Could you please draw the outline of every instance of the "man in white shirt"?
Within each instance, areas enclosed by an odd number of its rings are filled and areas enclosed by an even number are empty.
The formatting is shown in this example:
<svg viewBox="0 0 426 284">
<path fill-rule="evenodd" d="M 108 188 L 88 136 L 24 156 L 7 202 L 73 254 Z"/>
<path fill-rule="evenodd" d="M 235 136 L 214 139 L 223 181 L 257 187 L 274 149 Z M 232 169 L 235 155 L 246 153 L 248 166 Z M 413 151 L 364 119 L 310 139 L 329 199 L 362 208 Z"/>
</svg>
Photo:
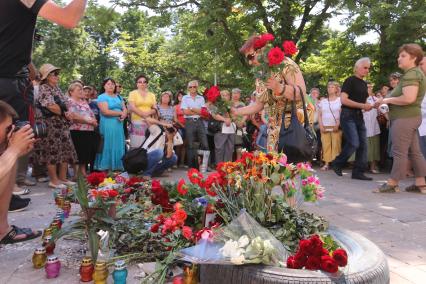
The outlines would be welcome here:
<svg viewBox="0 0 426 284">
<path fill-rule="evenodd" d="M 187 151 L 188 165 L 193 168 L 198 168 L 198 162 L 197 155 L 199 149 L 203 155 L 203 161 L 201 167 L 201 171 L 203 172 L 207 170 L 208 160 L 210 154 L 205 127 L 200 117 L 201 112 L 201 108 L 205 106 L 205 101 L 203 97 L 197 93 L 198 87 L 198 81 L 195 80 L 188 83 L 188 88 L 189 94 L 182 97 L 182 101 L 181 108 L 184 114 L 186 134 L 188 145 Z"/>
<path fill-rule="evenodd" d="M 423 100 L 421 105 L 422 117 L 422 122 L 418 130 L 419 134 L 419 141 L 420 147 L 424 157 L 425 157 L 426 160 L 426 95 Z M 425 55 L 419 65 L 424 74 L 426 75 L 426 57 Z"/>
</svg>

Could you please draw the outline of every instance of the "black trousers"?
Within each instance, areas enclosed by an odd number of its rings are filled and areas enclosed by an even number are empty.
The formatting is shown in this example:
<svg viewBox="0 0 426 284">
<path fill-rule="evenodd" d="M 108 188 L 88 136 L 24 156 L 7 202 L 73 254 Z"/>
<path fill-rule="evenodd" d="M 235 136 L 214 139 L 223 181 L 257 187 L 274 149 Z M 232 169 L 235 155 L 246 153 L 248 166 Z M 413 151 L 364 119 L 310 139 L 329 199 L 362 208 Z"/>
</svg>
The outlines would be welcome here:
<svg viewBox="0 0 426 284">
<path fill-rule="evenodd" d="M 187 141 L 187 159 L 189 167 L 198 168 L 198 150 L 209 150 L 209 146 L 208 144 L 206 131 L 202 119 L 197 119 L 187 118 L 185 122 L 186 135 Z"/>
</svg>

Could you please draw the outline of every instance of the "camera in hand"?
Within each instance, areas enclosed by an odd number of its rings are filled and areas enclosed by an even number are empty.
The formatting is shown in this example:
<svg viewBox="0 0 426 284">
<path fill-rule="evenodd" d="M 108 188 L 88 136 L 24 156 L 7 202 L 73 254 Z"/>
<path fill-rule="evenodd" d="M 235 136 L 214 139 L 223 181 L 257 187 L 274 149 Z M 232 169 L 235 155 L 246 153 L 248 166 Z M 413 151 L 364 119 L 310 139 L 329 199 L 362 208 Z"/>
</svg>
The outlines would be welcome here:
<svg viewBox="0 0 426 284">
<path fill-rule="evenodd" d="M 43 138 L 47 136 L 47 128 L 45 124 L 41 122 L 37 122 L 39 123 L 35 123 L 35 124 L 32 128 L 36 139 L 39 138 Z M 22 128 L 23 127 L 31 124 L 27 121 L 21 121 L 17 120 L 14 124 L 15 126 L 14 130 L 15 132 Z"/>
<path fill-rule="evenodd" d="M 167 132 L 172 133 L 174 133 L 176 131 L 174 127 L 168 127 L 166 128 Z"/>
</svg>

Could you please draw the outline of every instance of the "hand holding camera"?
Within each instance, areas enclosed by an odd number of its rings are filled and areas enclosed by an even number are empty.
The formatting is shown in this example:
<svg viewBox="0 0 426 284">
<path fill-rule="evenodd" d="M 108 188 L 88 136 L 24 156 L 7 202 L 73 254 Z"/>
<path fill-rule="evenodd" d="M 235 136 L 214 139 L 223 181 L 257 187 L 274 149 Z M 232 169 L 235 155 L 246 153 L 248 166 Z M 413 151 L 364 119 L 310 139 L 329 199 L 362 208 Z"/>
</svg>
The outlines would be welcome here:
<svg viewBox="0 0 426 284">
<path fill-rule="evenodd" d="M 32 127 L 28 124 L 22 127 L 14 126 L 12 130 L 9 134 L 8 144 L 8 148 L 15 152 L 20 157 L 25 155 L 29 153 L 33 148 L 35 140 L 35 136 Z"/>
</svg>

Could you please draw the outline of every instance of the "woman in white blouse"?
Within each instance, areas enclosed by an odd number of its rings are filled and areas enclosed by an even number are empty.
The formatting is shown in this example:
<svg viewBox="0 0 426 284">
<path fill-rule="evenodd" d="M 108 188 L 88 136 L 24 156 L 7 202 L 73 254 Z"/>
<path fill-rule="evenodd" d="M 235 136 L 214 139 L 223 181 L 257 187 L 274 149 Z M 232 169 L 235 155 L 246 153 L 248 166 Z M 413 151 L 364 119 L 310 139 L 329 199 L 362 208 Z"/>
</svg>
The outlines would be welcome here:
<svg viewBox="0 0 426 284">
<path fill-rule="evenodd" d="M 365 124 L 368 143 L 367 151 L 368 161 L 370 165 L 370 171 L 375 174 L 380 172 L 377 169 L 377 163 L 380 159 L 380 126 L 377 119 L 378 113 L 378 109 L 374 108 L 369 111 L 364 111 L 363 116 Z M 366 103 L 373 105 L 380 99 L 375 96 L 373 89 L 374 85 L 368 81 L 367 85 L 369 97 L 367 98 Z"/>
<path fill-rule="evenodd" d="M 333 81 L 330 81 L 327 86 L 327 96 L 321 98 L 318 104 L 318 121 L 321 133 L 321 137 L 323 156 L 323 160 L 326 164 L 320 169 L 324 170 L 328 170 L 330 162 L 334 160 L 337 155 L 341 152 L 342 132 L 340 129 L 340 121 L 341 101 L 338 95 L 337 83 Z"/>
</svg>

